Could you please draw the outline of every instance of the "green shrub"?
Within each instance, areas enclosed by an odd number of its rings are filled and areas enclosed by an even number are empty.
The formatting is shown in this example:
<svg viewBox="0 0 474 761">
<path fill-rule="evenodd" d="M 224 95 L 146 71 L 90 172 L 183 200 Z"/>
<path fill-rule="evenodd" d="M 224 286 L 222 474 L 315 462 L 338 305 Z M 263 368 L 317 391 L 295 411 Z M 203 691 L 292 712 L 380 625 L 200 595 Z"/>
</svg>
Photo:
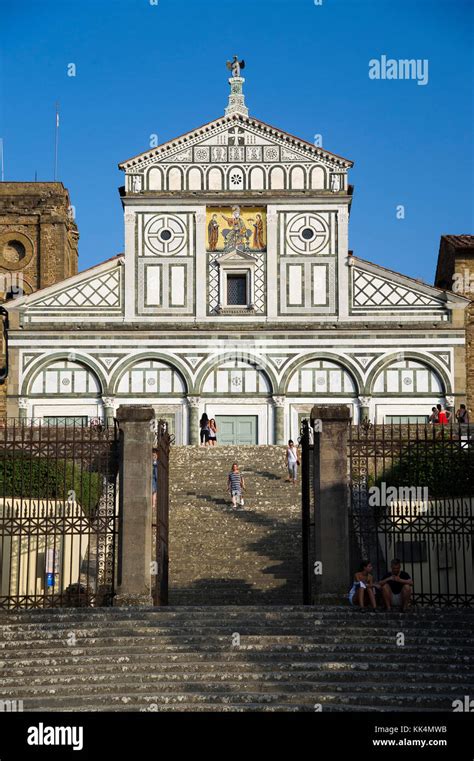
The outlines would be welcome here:
<svg viewBox="0 0 474 761">
<path fill-rule="evenodd" d="M 439 440 L 431 442 L 412 442 L 403 449 L 398 459 L 379 476 L 374 481 L 378 487 L 383 481 L 389 486 L 411 486 L 428 487 L 429 498 L 446 497 L 462 497 L 474 495 L 474 455 L 473 444 L 468 448 L 460 449 L 457 441 Z"/>
<path fill-rule="evenodd" d="M 60 500 L 75 499 L 87 514 L 94 510 L 102 494 L 102 477 L 98 472 L 86 470 L 80 463 L 62 459 L 58 460 L 32 456 L 19 451 L 14 453 L 6 452 L 0 459 L 0 499 L 4 496 L 16 498 L 21 497 L 35 499 L 56 499 Z"/>
</svg>

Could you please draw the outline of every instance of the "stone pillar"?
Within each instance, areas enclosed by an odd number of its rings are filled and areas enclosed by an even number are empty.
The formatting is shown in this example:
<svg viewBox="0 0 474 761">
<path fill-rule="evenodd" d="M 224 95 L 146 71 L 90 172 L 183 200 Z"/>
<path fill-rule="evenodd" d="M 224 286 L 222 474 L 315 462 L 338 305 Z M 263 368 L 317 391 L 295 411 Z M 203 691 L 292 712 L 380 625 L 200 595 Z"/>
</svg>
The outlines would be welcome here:
<svg viewBox="0 0 474 761">
<path fill-rule="evenodd" d="M 200 443 L 199 436 L 199 416 L 200 396 L 188 396 L 189 414 L 189 444 L 193 445 L 197 445 Z"/>
<path fill-rule="evenodd" d="M 115 404 L 114 406 L 115 399 L 112 397 L 106 397 L 102 397 L 102 401 L 104 408 L 104 416 L 105 422 L 107 426 L 113 426 L 113 424 L 115 413 Z"/>
<path fill-rule="evenodd" d="M 18 415 L 19 419 L 26 419 L 27 417 L 28 405 L 28 400 L 25 398 L 21 398 L 21 396 L 18 400 Z"/>
<path fill-rule="evenodd" d="M 342 405 L 315 405 L 311 412 L 311 425 L 314 430 L 314 483 L 315 505 L 315 561 L 322 563 L 321 567 L 316 566 L 314 578 L 315 583 L 316 601 L 321 602 L 347 594 L 351 577 L 350 560 L 349 518 L 348 447 L 349 426 L 351 419 L 349 407 Z"/>
<path fill-rule="evenodd" d="M 455 397 L 451 395 L 447 395 L 445 398 L 446 403 L 445 406 L 446 410 L 450 412 L 452 417 L 451 418 L 454 423 L 455 418 L 454 417 L 456 411 L 455 406 Z"/>
<path fill-rule="evenodd" d="M 370 419 L 370 406 L 371 396 L 359 396 L 359 423 L 363 422 Z"/>
<path fill-rule="evenodd" d="M 120 491 L 119 560 L 118 586 L 115 601 L 116 606 L 139 605 L 152 605 L 151 555 L 152 551 L 152 458 L 154 409 L 150 406 L 140 405 L 121 406 L 116 410 L 120 429 Z"/>
<path fill-rule="evenodd" d="M 273 396 L 274 408 L 274 443 L 277 445 L 285 445 L 284 432 L 284 408 L 286 397 L 284 396 Z"/>
</svg>

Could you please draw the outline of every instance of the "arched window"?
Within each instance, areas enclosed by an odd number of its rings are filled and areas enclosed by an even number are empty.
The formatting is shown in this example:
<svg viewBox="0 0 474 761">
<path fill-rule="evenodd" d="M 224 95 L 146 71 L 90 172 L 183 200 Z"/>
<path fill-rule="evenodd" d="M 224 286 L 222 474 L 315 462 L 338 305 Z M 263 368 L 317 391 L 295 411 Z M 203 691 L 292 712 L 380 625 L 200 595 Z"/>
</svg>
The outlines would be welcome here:
<svg viewBox="0 0 474 761">
<path fill-rule="evenodd" d="M 382 369 L 375 379 L 373 387 L 373 393 L 411 394 L 426 394 L 443 395 L 443 385 L 437 373 L 428 366 L 413 360 L 402 360 L 394 362 Z"/>
<path fill-rule="evenodd" d="M 49 364 L 44 368 L 34 377 L 30 389 L 30 394 L 53 395 L 68 395 L 76 394 L 97 396 L 101 391 L 99 381 L 91 369 L 84 365 L 77 362 L 62 359 Z"/>
<path fill-rule="evenodd" d="M 305 393 L 313 395 L 332 394 L 337 394 L 354 395 L 357 393 L 354 381 L 348 371 L 339 365 L 335 363 L 325 360 L 312 360 L 298 368 L 291 377 L 288 386 L 288 393 Z"/>
<path fill-rule="evenodd" d="M 271 393 L 270 385 L 267 376 L 260 370 L 254 367 L 250 364 L 242 361 L 229 360 L 212 369 L 206 378 L 203 387 L 203 393 L 219 393 L 233 395 L 240 394 L 259 393 L 263 393 L 267 394 Z"/>
<path fill-rule="evenodd" d="M 157 360 L 145 360 L 137 363 L 124 372 L 119 381 L 117 391 L 119 393 L 147 394 L 151 395 L 160 394 L 181 394 L 185 393 L 185 384 L 180 374 L 171 366 Z"/>
</svg>

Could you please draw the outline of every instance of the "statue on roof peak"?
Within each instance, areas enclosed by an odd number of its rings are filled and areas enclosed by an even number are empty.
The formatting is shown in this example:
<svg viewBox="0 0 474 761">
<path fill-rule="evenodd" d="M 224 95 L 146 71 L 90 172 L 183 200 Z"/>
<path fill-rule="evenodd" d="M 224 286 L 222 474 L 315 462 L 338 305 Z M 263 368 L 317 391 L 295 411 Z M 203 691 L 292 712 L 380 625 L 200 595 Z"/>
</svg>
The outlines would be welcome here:
<svg viewBox="0 0 474 761">
<path fill-rule="evenodd" d="M 243 60 L 239 61 L 237 55 L 234 55 L 232 61 L 227 61 L 226 65 L 229 70 L 231 70 L 233 77 L 240 77 L 241 69 L 245 68 L 245 61 Z"/>
</svg>

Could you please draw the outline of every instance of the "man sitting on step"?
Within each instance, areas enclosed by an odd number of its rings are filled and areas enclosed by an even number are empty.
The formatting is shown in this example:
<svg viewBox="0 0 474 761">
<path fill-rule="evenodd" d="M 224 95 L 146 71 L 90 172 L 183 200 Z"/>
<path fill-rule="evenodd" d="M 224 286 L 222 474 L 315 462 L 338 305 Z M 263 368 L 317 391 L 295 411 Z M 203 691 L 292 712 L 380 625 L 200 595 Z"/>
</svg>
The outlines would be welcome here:
<svg viewBox="0 0 474 761">
<path fill-rule="evenodd" d="M 396 558 L 391 561 L 391 572 L 386 573 L 382 578 L 379 583 L 386 610 L 390 611 L 393 605 L 400 605 L 402 613 L 406 610 L 410 603 L 412 593 L 413 581 L 407 572 L 401 570 L 401 563 L 400 559 Z"/>
</svg>

